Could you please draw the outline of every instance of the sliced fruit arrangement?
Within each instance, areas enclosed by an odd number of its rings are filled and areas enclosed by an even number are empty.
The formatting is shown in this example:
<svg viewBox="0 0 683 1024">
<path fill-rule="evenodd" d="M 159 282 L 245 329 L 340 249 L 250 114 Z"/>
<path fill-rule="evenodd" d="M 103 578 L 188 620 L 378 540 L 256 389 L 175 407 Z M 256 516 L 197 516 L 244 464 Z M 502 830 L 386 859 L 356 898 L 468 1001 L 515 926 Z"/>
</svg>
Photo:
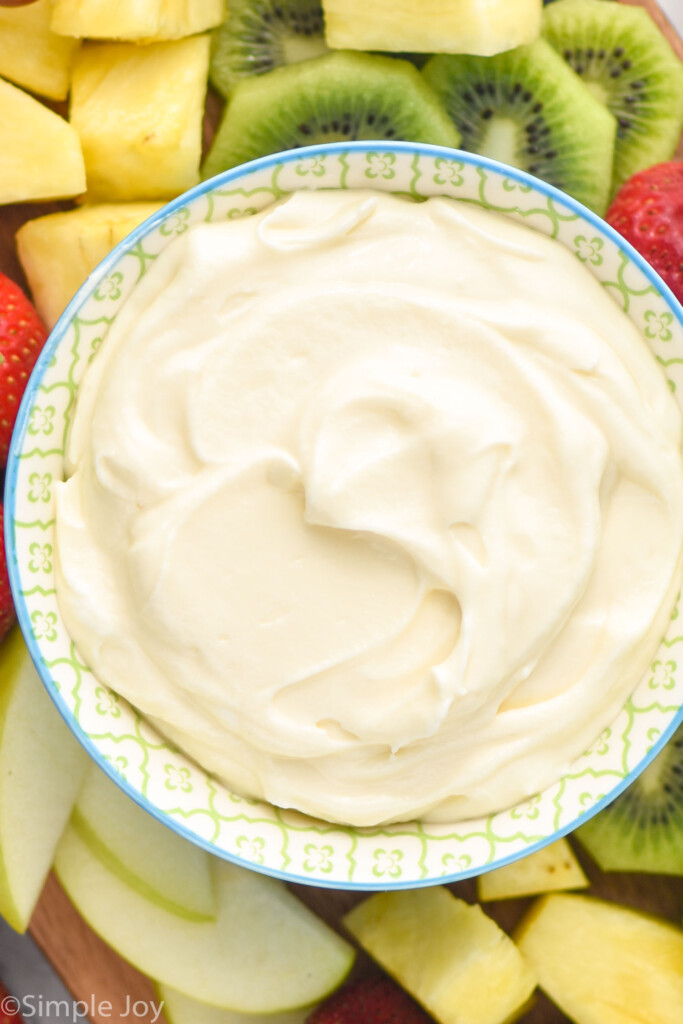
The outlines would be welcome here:
<svg viewBox="0 0 683 1024">
<path fill-rule="evenodd" d="M 230 102 L 203 171 L 206 176 L 257 155 L 322 141 L 405 138 L 468 148 L 527 169 L 603 212 L 612 188 L 634 169 L 671 157 L 683 122 L 683 68 L 649 18 L 640 11 L 599 0 L 556 0 L 540 20 L 540 0 L 455 0 L 449 5 L 423 0 L 324 0 L 328 37 L 324 39 L 321 3 L 314 0 L 230 0 L 228 17 L 211 38 L 211 82 Z M 385 977 L 353 982 L 313 1011 L 307 1005 L 340 986 L 353 960 L 353 950 L 279 883 L 210 858 L 146 815 L 86 760 L 52 708 L 17 630 L 0 646 L 0 912 L 19 930 L 25 929 L 55 852 L 58 872 L 74 903 L 106 941 L 155 980 L 170 1024 L 423 1024 L 426 1013 Z M 224 19 L 224 0 L 121 0 L 50 0 L 8 10 L 0 0 L 0 75 L 51 99 L 64 99 L 73 73 L 70 124 L 22 90 L 0 80 L 0 128 L 7 143 L 0 158 L 0 203 L 83 194 L 91 198 L 132 202 L 83 207 L 32 221 L 18 235 L 19 253 L 41 314 L 50 326 L 86 275 L 129 230 L 158 207 L 152 200 L 169 198 L 197 181 L 209 51 L 207 30 Z M 678 1024 L 683 997 L 683 932 L 667 923 L 591 897 L 551 896 L 537 902 L 512 941 L 482 910 L 440 888 L 377 894 L 346 916 L 348 931 L 442 1024 L 504 1024 L 523 1013 L 539 976 L 541 988 L 578 1024 L 622 1024 L 635 1006 L 647 1024 Z M 580 829 L 579 838 L 605 869 L 681 873 L 680 734 L 617 803 Z M 640 179 L 615 201 L 608 217 L 681 294 L 680 177 L 678 164 Z M 587 884 L 566 842 L 561 842 L 478 880 L 480 899 L 500 899 Z M 358 52 L 326 54 L 328 47 L 429 53 L 451 48 L 460 55 L 432 58 L 423 77 L 407 62 Z M 0 638 L 14 619 L 3 555 L 0 551 Z M 0 419 L 19 404 L 0 395 Z M 80 37 L 127 42 L 80 43 Z"/>
<path fill-rule="evenodd" d="M 241 78 L 262 74 L 282 65 L 296 63 L 322 55 L 329 50 L 325 41 L 323 14 L 320 0 L 290 0 L 284 4 L 281 0 L 231 0 L 229 16 L 212 37 L 210 81 L 224 97 L 228 96 L 235 83 Z"/>
<path fill-rule="evenodd" d="M 115 4 L 108 0 L 53 0 L 52 30 L 63 35 L 94 39 L 141 40 L 163 40 L 176 39 L 201 32 L 220 24 L 224 17 L 225 0 L 204 0 L 196 1 L 176 0 L 118 0 Z"/>
<path fill-rule="evenodd" d="M 58 715 L 34 667 L 19 630 L 14 629 L 0 647 L 0 913 L 15 930 L 25 931 L 51 866 L 56 848 L 73 808 L 88 762 L 87 756 Z"/>
<path fill-rule="evenodd" d="M 47 337 L 47 331 L 30 302 L 18 286 L 0 272 L 0 470 L 6 465 L 11 437 L 20 403 L 30 374 Z"/>
<path fill-rule="evenodd" d="M 88 205 L 26 221 L 16 234 L 17 251 L 37 308 L 46 325 L 51 329 L 71 298 L 102 259 L 139 224 L 159 208 L 160 203 L 118 203 L 120 204 Z"/>
<path fill-rule="evenodd" d="M 304 1006 L 320 999 L 342 982 L 354 961 L 351 947 L 292 895 L 281 882 L 217 859 L 211 859 L 216 898 L 215 921 L 192 922 L 143 895 L 109 867 L 72 826 L 68 826 L 59 844 L 54 861 L 55 871 L 67 894 L 90 926 L 123 957 L 159 983 L 169 985 L 186 995 L 216 1006 L 248 1013 L 266 1013 Z M 178 903 L 175 894 L 168 894 L 167 902 Z M 137 875 L 148 869 L 141 866 Z"/>
<path fill-rule="evenodd" d="M 202 35 L 173 42 L 158 43 L 143 47 L 125 43 L 85 44 L 79 52 L 74 67 L 71 94 L 70 119 L 81 141 L 86 167 L 89 199 L 122 200 L 170 198 L 197 183 L 201 148 L 201 133 L 209 60 L 209 38 Z"/>
<path fill-rule="evenodd" d="M 295 898 L 282 883 L 211 857 L 148 816 L 93 765 L 58 715 L 37 674 L 18 628 L 0 645 L 0 913 L 16 930 L 25 931 L 52 863 L 68 894 L 95 930 L 120 953 L 162 985 L 173 986 L 168 998 L 176 1023 L 245 1024 L 245 1013 L 253 1024 L 260 1024 L 257 1015 L 283 1012 L 281 1020 L 272 1017 L 271 1024 L 301 1024 L 314 1003 L 342 984 L 354 960 L 352 947 Z M 305 1013 L 289 1012 L 289 1007 L 307 1007 Z"/>
<path fill-rule="evenodd" d="M 616 904 L 585 896 L 550 894 L 533 907 L 516 932 L 516 939 L 522 952 L 538 974 L 540 988 L 577 1024 L 625 1024 L 630 1021 L 657 1024 L 680 1024 L 683 1001 L 683 931 L 667 922 Z"/>
<path fill-rule="evenodd" d="M 422 73 L 440 97 L 462 136 L 463 148 L 520 168 L 563 190 L 599 213 L 605 212 L 609 198 L 616 122 L 604 105 L 594 98 L 548 43 L 540 41 L 490 58 L 437 55 L 426 64 Z"/>
<path fill-rule="evenodd" d="M 442 1024 L 502 1024 L 518 1015 L 528 1003 L 536 985 L 535 974 L 512 941 L 478 906 L 468 904 L 441 886 L 424 889 L 377 893 L 345 915 L 344 924 L 361 945 Z"/>
<path fill-rule="evenodd" d="M 681 727 L 657 757 L 615 801 L 577 830 L 576 837 L 604 871 L 628 871 L 683 875 L 683 727 Z"/>
<path fill-rule="evenodd" d="M 557 890 L 578 889 L 588 887 L 589 883 L 567 840 L 561 839 L 510 864 L 478 876 L 477 881 L 477 895 L 481 902 L 527 896 Z"/>
<path fill-rule="evenodd" d="M 0 135 L 7 141 L 0 150 L 0 205 L 30 200 L 76 196 L 85 191 L 85 167 L 79 137 L 71 124 L 22 90 L 0 79 Z"/>
<path fill-rule="evenodd" d="M 73 57 L 80 40 L 58 36 L 50 27 L 52 9 L 50 0 L 37 0 L 26 6 L 8 8 L 0 5 L 0 75 L 28 89 L 54 100 L 65 100 L 68 93 Z"/>
<path fill-rule="evenodd" d="M 644 9 L 600 0 L 557 0 L 543 14 L 543 35 L 600 101 L 605 104 L 617 120 L 617 131 L 613 183 L 614 190 L 636 172 L 673 156 L 680 136 L 683 119 L 683 66 L 663 36 Z"/>
<path fill-rule="evenodd" d="M 405 0 L 400 5 L 393 0 L 323 0 L 327 39 L 330 47 L 366 50 L 465 53 L 491 55 L 532 41 L 539 36 L 541 22 L 542 0 L 454 0 L 450 4 L 439 0 Z"/>
<path fill-rule="evenodd" d="M 587 896 L 551 894 L 536 901 L 516 929 L 513 942 L 477 907 L 464 903 L 442 888 L 376 894 L 353 909 L 343 920 L 353 936 L 442 1024 L 508 1024 L 525 1012 L 537 976 L 540 988 L 576 1024 L 676 1024 L 683 1004 L 683 931 L 669 922 L 623 906 Z M 345 1004 L 343 990 L 323 1004 L 311 1017 L 309 1024 L 346 1024 L 347 1016 L 334 1016 L 335 1006 Z M 362 1015 L 359 1001 L 356 1015 L 347 1017 L 356 1024 L 380 1024 L 385 1018 Z M 405 1020 L 399 1015 L 386 1018 L 387 1022 Z"/>
<path fill-rule="evenodd" d="M 607 213 L 607 221 L 632 244 L 660 275 L 679 300 L 683 303 L 683 162 L 668 162 L 642 170 L 621 187 Z"/>
<path fill-rule="evenodd" d="M 54 0 L 48 25 L 49 0 L 39 0 L 27 8 L 6 9 L 0 21 L 0 70 L 34 90 L 63 97 L 79 38 L 135 41 L 86 43 L 76 53 L 71 85 L 71 158 L 55 133 L 69 129 L 55 114 L 36 104 L 46 123 L 42 131 L 32 97 L 9 95 L 0 106 L 0 127 L 17 142 L 0 156 L 0 203 L 83 193 L 83 163 L 74 175 L 74 150 L 83 147 L 89 201 L 134 201 L 170 198 L 197 182 L 208 62 L 208 29 L 215 26 L 211 46 L 211 80 L 230 102 L 202 172 L 206 177 L 256 156 L 320 141 L 405 139 L 466 148 L 530 171 L 603 213 L 612 190 L 632 169 L 670 158 L 683 125 L 683 66 L 644 11 L 601 0 L 557 0 L 542 14 L 541 0 L 454 0 L 449 4 L 407 0 L 399 6 L 384 0 L 244 0 L 231 1 L 226 18 L 222 0 L 187 5 L 186 0 L 121 0 Z M 409 64 L 357 51 L 370 47 L 395 52 L 451 51 L 428 60 L 422 81 Z M 29 18 L 36 38 L 36 46 L 25 45 Z M 59 159 L 40 159 L 46 148 Z M 326 54 L 328 46 L 348 48 Z"/>
<path fill-rule="evenodd" d="M 87 773 L 72 814 L 71 823 L 81 839 L 110 871 L 148 900 L 188 920 L 210 921 L 216 918 L 216 901 L 208 854 L 170 830 L 142 809 L 92 763 Z"/>
<path fill-rule="evenodd" d="M 451 146 L 458 146 L 460 137 L 435 95 L 411 63 L 386 57 L 339 51 L 308 61 L 281 67 L 264 75 L 242 80 L 235 86 L 202 172 L 205 178 L 227 168 L 270 153 L 317 143 L 355 140 L 400 139 Z"/>
<path fill-rule="evenodd" d="M 356 49 L 449 51 L 429 61 L 423 74 L 438 92 L 462 138 L 464 148 L 512 164 L 558 186 L 603 215 L 615 186 L 633 169 L 671 156 L 683 125 L 683 66 L 645 11 L 598 0 L 558 0 L 543 14 L 544 34 L 560 59 L 537 39 L 541 5 L 504 2 L 500 11 L 494 4 L 465 0 L 427 12 L 423 3 L 397 6 L 385 0 L 328 0 L 324 5 L 328 45 Z M 204 176 L 226 169 L 239 161 L 308 142 L 368 138 L 365 119 L 343 119 L 347 132 L 332 131 L 324 104 L 329 104 L 327 87 L 312 73 L 308 80 L 305 46 L 323 46 L 317 27 L 317 6 L 309 0 L 291 0 L 285 4 L 241 0 L 214 37 L 212 75 L 219 90 L 228 96 L 240 77 L 260 76 L 228 106 L 218 139 L 205 165 Z M 504 35 L 509 17 L 528 45 L 495 42 L 497 30 Z M 462 33 L 481 31 L 488 44 L 477 47 L 463 41 Z M 423 138 L 406 129 L 387 135 L 378 131 L 377 138 Z M 277 77 L 282 64 L 298 62 L 298 73 Z M 584 41 L 594 31 L 602 42 L 592 50 Z M 237 145 L 244 129 L 254 139 L 252 145 Z M 449 35 L 448 26 L 457 20 L 459 41 Z M 571 74 L 561 73 L 559 62 L 563 59 Z M 278 131 L 282 118 L 288 121 L 287 131 Z M 328 66 L 322 64 L 317 74 L 321 79 Z M 286 53 L 285 39 L 291 40 L 290 54 Z M 472 53 L 498 56 L 465 56 Z"/>
</svg>

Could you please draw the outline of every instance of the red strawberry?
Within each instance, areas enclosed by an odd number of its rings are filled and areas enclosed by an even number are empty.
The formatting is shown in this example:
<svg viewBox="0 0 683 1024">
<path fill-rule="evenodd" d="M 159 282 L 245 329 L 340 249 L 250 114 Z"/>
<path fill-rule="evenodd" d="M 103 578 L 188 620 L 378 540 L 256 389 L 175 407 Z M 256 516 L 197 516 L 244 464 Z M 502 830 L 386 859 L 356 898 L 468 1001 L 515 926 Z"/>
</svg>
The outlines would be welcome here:
<svg viewBox="0 0 683 1024">
<path fill-rule="evenodd" d="M 660 275 L 679 300 L 683 303 L 683 162 L 670 162 L 653 166 L 636 174 L 621 187 L 608 211 L 606 219 L 628 241 L 633 245 Z"/>
<path fill-rule="evenodd" d="M 341 988 L 323 1003 L 309 1016 L 307 1024 L 432 1024 L 432 1020 L 409 995 L 388 977 L 379 975 L 362 979 Z"/>
<path fill-rule="evenodd" d="M 20 402 L 29 376 L 47 336 L 47 332 L 32 305 L 18 286 L 0 272 L 0 467 L 6 463 L 10 440 Z"/>
<path fill-rule="evenodd" d="M 23 1020 L 18 1011 L 20 1004 L 18 1000 L 8 994 L 0 981 L 0 1024 L 23 1024 Z"/>
<path fill-rule="evenodd" d="M 0 505 L 0 641 L 5 636 L 15 621 L 15 611 L 9 583 L 4 542 L 4 518 L 2 505 Z M 1 1014 L 0 1016 L 0 1024 L 3 1024 Z"/>
</svg>

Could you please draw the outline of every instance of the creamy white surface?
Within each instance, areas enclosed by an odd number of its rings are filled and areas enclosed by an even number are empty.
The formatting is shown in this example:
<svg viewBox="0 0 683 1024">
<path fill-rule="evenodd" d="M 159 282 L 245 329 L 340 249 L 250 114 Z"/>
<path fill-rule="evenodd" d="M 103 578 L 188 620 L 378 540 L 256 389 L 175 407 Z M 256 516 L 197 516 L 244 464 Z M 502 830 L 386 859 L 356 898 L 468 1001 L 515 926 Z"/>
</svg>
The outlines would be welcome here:
<svg viewBox="0 0 683 1024">
<path fill-rule="evenodd" d="M 192 757 L 236 791 L 332 820 L 364 825 L 410 818 L 453 820 L 503 808 L 555 781 L 616 714 L 645 671 L 664 630 L 680 583 L 683 493 L 680 414 L 662 373 L 636 329 L 576 257 L 552 240 L 489 212 L 442 198 L 419 204 L 368 192 L 301 192 L 251 218 L 195 227 L 168 246 L 127 301 L 81 387 L 68 452 L 68 480 L 59 489 L 56 530 L 58 601 L 76 645 L 97 676 L 136 705 Z"/>
</svg>

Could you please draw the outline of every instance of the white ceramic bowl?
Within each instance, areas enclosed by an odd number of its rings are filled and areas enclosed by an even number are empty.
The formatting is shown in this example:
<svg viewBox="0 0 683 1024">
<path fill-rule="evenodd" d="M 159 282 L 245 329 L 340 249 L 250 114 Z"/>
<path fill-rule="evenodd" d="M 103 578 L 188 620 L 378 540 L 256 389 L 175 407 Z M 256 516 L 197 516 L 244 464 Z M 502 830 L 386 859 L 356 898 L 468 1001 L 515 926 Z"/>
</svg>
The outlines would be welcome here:
<svg viewBox="0 0 683 1024">
<path fill-rule="evenodd" d="M 414 822 L 379 828 L 354 829 L 311 819 L 232 794 L 166 742 L 133 708 L 97 681 L 79 657 L 61 619 L 55 596 L 53 570 L 53 482 L 62 478 L 65 438 L 81 378 L 122 304 L 160 251 L 193 223 L 247 216 L 295 189 L 370 188 L 416 197 L 446 195 L 491 208 L 561 241 L 600 280 L 641 331 L 678 395 L 683 397 L 683 310 L 655 273 L 608 225 L 564 194 L 523 173 L 473 155 L 425 145 L 356 143 L 313 147 L 261 159 L 207 181 L 164 207 L 139 227 L 104 260 L 72 300 L 53 331 L 31 379 L 17 421 L 6 477 L 5 517 L 10 576 L 22 632 L 42 677 L 63 717 L 96 762 L 142 806 L 179 833 L 217 855 L 292 881 L 359 889 L 410 887 L 465 878 L 511 861 L 566 834 L 616 796 L 649 763 L 683 719 L 683 671 L 677 670 L 678 644 L 683 642 L 683 621 L 675 613 L 650 670 L 619 715 L 557 784 L 507 811 L 454 825 L 431 825 Z"/>
</svg>

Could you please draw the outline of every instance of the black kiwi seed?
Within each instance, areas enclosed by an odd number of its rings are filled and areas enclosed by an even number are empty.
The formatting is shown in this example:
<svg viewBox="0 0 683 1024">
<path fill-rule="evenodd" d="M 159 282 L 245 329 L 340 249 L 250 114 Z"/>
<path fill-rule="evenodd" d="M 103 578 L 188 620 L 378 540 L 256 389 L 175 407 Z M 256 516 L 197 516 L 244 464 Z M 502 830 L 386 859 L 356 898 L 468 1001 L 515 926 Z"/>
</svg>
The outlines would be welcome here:
<svg viewBox="0 0 683 1024">
<path fill-rule="evenodd" d="M 428 61 L 421 72 L 438 94 L 462 136 L 462 147 L 527 171 L 562 189 L 601 214 L 605 212 L 611 178 L 616 122 L 606 109 L 592 96 L 548 43 L 539 40 L 532 44 L 490 57 L 436 55 Z"/>
<path fill-rule="evenodd" d="M 600 0 L 559 0 L 545 8 L 543 15 L 543 35 L 598 98 L 604 103 L 617 119 L 618 127 L 614 166 L 614 189 L 633 174 L 647 166 L 670 159 L 674 152 L 683 126 L 683 67 L 666 40 L 644 9 Z"/>
<path fill-rule="evenodd" d="M 683 875 L 683 726 L 681 726 L 660 754 L 628 788 L 609 806 L 577 830 L 575 836 L 605 871 L 631 871 Z"/>
<path fill-rule="evenodd" d="M 212 84 L 226 98 L 237 81 L 242 78 L 265 73 L 277 67 L 322 55 L 327 51 L 324 35 L 324 22 L 321 0 L 230 0 L 226 21 L 213 32 L 212 39 L 210 76 Z"/>
</svg>

